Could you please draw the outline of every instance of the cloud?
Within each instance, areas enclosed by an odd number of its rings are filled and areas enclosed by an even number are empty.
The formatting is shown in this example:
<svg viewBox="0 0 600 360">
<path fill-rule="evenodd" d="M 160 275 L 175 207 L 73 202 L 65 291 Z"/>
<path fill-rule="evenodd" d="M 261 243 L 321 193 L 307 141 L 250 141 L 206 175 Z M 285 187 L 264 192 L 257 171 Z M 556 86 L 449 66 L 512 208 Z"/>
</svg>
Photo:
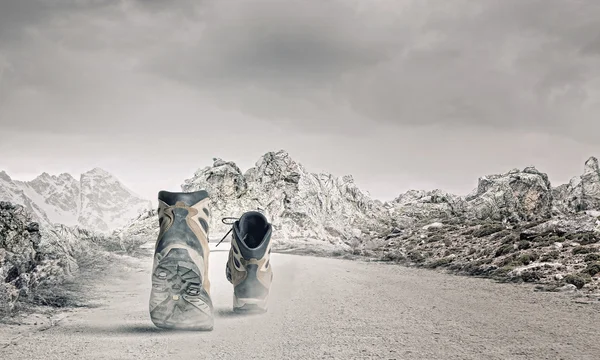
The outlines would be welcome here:
<svg viewBox="0 0 600 360">
<path fill-rule="evenodd" d="M 358 132 L 380 125 L 417 126 L 483 127 L 557 134 L 583 141 L 595 141 L 600 129 L 600 19 L 600 3 L 596 1 L 529 0 L 381 1 L 363 0 L 292 1 L 258 0 L 239 2 L 217 1 L 60 1 L 46 2 L 1 2 L 0 11 L 0 117 L 3 127 L 34 126 L 61 131 L 75 131 L 77 125 L 100 131 L 126 126 L 139 130 L 141 124 L 155 125 L 161 121 L 149 110 L 162 100 L 165 112 L 199 111 L 202 103 L 215 104 L 304 132 Z"/>
</svg>

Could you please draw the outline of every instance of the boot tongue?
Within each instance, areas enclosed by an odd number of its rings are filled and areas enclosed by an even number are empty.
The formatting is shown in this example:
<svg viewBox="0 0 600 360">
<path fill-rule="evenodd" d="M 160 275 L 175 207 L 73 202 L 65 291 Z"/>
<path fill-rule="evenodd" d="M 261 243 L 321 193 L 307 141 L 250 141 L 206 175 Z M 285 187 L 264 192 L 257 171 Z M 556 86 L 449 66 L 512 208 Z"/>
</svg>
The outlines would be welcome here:
<svg viewBox="0 0 600 360">
<path fill-rule="evenodd" d="M 252 248 L 256 246 L 257 242 L 251 234 L 247 233 L 243 236 L 242 241 L 250 248 Z"/>
<path fill-rule="evenodd" d="M 268 223 L 262 214 L 258 212 L 247 212 L 240 217 L 236 230 L 240 240 L 242 240 L 250 249 L 255 248 L 261 243 L 267 231 Z"/>
<path fill-rule="evenodd" d="M 241 220 L 234 225 L 234 230 L 236 234 L 238 239 L 242 242 L 249 248 L 251 249 L 256 246 L 256 244 L 261 241 L 256 242 L 254 238 L 250 232 L 247 231 L 251 229 L 250 227 L 251 225 L 247 227 L 246 228 L 242 226 L 242 224 Z"/>
</svg>

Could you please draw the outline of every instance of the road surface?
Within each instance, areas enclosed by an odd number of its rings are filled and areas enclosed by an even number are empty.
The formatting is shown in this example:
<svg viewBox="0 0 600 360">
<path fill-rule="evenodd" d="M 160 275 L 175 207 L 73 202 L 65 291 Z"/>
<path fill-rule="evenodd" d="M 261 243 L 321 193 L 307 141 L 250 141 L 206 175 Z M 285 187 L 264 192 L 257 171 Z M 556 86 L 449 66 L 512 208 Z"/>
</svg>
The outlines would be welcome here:
<svg viewBox="0 0 600 360">
<path fill-rule="evenodd" d="M 272 254 L 274 277 L 269 313 L 261 315 L 238 315 L 232 312 L 232 288 L 225 278 L 225 263 L 229 244 L 224 243 L 211 253 L 210 274 L 216 317 L 213 332 L 176 332 L 156 329 L 149 319 L 147 302 L 150 289 L 151 258 L 130 262 L 128 269 L 99 282 L 93 296 L 96 307 L 76 310 L 46 331 L 36 331 L 11 339 L 4 339 L 0 351 L 0 359 L 239 359 L 504 359 L 600 359 L 600 306 L 576 304 L 565 294 L 533 292 L 531 287 L 496 283 L 488 280 L 448 275 L 433 271 L 386 264 L 279 254 Z"/>
</svg>

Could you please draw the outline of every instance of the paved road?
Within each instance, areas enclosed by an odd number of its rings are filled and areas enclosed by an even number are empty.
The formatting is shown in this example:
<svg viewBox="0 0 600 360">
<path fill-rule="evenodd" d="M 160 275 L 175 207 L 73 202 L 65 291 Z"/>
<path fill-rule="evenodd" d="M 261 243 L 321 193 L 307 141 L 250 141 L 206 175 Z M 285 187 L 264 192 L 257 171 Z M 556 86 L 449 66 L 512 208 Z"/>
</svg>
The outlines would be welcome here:
<svg viewBox="0 0 600 360">
<path fill-rule="evenodd" d="M 227 245 L 223 243 L 211 256 L 210 262 L 213 299 L 216 310 L 215 329 L 211 332 L 174 332 L 155 329 L 149 319 L 147 302 L 150 288 L 150 259 L 139 261 L 120 274 L 98 284 L 94 299 L 98 307 L 73 311 L 53 328 L 26 336 L 0 349 L 0 359 L 315 359 L 578 359 L 600 359 L 600 311 L 598 306 L 575 304 L 566 295 L 534 292 L 530 287 L 494 283 L 487 280 L 446 275 L 437 272 L 376 263 L 276 254 L 271 258 L 275 273 L 269 313 L 262 315 L 243 316 L 232 313 L 232 289 L 224 274 Z"/>
</svg>

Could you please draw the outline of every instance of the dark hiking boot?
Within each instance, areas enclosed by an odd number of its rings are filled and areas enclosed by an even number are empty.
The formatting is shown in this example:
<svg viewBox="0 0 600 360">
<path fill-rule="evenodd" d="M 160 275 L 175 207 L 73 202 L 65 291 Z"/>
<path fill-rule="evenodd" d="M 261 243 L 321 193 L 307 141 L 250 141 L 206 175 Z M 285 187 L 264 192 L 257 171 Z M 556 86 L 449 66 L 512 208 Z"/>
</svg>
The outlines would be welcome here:
<svg viewBox="0 0 600 360">
<path fill-rule="evenodd" d="M 237 312 L 266 312 L 270 288 L 274 276 L 270 262 L 272 227 L 263 214 L 254 210 L 243 214 L 239 219 L 232 223 L 232 236 L 231 247 L 226 268 L 226 275 L 228 280 L 234 287 L 233 309 Z"/>
<path fill-rule="evenodd" d="M 208 226 L 210 215 L 208 208 L 209 196 L 205 190 L 187 193 L 175 193 L 164 191 L 158 193 L 159 207 L 158 212 L 160 231 L 156 242 L 152 276 L 152 287 L 149 304 L 151 319 L 156 326 L 162 328 L 196 330 L 213 330 L 213 307 L 210 295 L 210 284 L 208 274 L 208 259 L 210 250 L 208 243 Z"/>
</svg>

